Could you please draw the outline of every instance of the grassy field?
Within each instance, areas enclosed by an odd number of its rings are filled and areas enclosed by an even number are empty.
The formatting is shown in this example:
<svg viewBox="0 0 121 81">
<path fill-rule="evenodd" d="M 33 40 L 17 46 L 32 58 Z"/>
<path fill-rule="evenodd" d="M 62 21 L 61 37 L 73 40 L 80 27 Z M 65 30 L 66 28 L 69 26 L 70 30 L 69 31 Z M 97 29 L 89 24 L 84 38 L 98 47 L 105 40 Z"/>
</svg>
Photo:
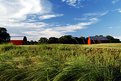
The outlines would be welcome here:
<svg viewBox="0 0 121 81">
<path fill-rule="evenodd" d="M 98 44 L 87 46 L 89 45 L 61 45 L 63 44 L 57 45 L 59 44 L 51 45 L 46 44 L 44 45 L 24 46 L 4 45 L 0 45 L 0 81 L 121 81 L 121 44 Z"/>
</svg>

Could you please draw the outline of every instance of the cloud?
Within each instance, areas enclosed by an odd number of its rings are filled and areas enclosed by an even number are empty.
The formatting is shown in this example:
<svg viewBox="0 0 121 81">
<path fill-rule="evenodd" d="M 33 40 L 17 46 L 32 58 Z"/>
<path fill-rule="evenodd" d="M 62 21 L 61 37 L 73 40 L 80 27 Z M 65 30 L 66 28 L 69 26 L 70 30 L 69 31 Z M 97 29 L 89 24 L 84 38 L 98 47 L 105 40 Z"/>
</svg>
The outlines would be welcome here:
<svg viewBox="0 0 121 81">
<path fill-rule="evenodd" d="M 11 35 L 24 35 L 28 36 L 29 40 L 37 40 L 41 37 L 59 37 L 67 33 L 72 32 L 86 28 L 91 25 L 96 23 L 98 20 L 98 16 L 102 16 L 106 14 L 107 13 L 89 13 L 84 16 L 86 17 L 90 17 L 88 21 L 83 22 L 79 22 L 75 24 L 65 25 L 63 25 L 63 26 L 59 24 L 60 25 L 54 25 L 51 23 L 46 23 L 41 21 L 41 20 L 53 18 L 63 16 L 63 14 L 55 14 L 52 10 L 53 7 L 51 3 L 47 0 L 11 0 L 13 1 L 7 0 L 0 0 L 0 26 L 6 27 Z M 82 4 L 79 2 L 82 0 L 63 0 L 63 2 L 65 2 L 72 6 L 76 7 L 78 4 Z M 37 21 L 38 20 L 40 21 Z"/>
<path fill-rule="evenodd" d="M 88 22 L 81 22 L 74 25 L 70 25 L 59 27 L 54 28 L 54 30 L 64 32 L 62 33 L 74 32 L 78 30 L 84 29 L 88 27 L 87 26 L 94 24 L 98 22 L 98 19 L 92 19 Z"/>
<path fill-rule="evenodd" d="M 30 35 L 29 38 L 29 40 L 35 40 L 39 40 L 40 37 L 47 37 L 45 38 L 54 37 L 59 37 L 65 34 L 59 31 L 54 30 L 50 28 L 48 28 L 43 30 L 42 30 L 28 31 L 22 32 L 23 34 Z M 34 36 L 34 39 L 33 38 Z"/>
<path fill-rule="evenodd" d="M 82 3 L 80 3 L 86 0 L 62 0 L 62 2 L 64 2 L 71 6 L 79 8 L 79 7 L 83 7 Z"/>
<path fill-rule="evenodd" d="M 0 12 L 0 26 L 7 26 L 8 28 L 8 23 L 14 24 L 18 24 L 19 21 L 19 23 L 23 23 L 22 21 L 26 20 L 28 15 L 31 14 L 36 14 L 43 15 L 43 14 L 52 12 L 52 7 L 51 3 L 50 3 L 46 0 L 35 0 L 37 1 L 33 0 L 12 0 L 14 1 L 6 0 L 0 0 L 0 9 L 1 7 Z M 43 3 L 46 2 L 46 5 Z"/>
<path fill-rule="evenodd" d="M 91 13 L 87 13 L 83 14 L 83 17 L 79 18 L 81 17 L 75 18 L 74 19 L 74 20 L 79 21 L 99 21 L 99 18 L 108 14 L 110 12 L 108 11 L 104 11 L 106 12 L 101 12 Z"/>
<path fill-rule="evenodd" d="M 106 12 L 101 12 L 91 13 L 87 13 L 83 15 L 87 17 L 92 16 L 99 17 L 107 15 L 109 11 L 104 11 Z"/>
<path fill-rule="evenodd" d="M 63 16 L 63 14 L 54 14 L 53 10 L 52 12 L 52 7 L 53 7 L 51 3 L 47 0 L 11 0 L 13 1 L 7 0 L 0 0 L 0 25 L 1 27 L 5 27 L 10 31 L 7 31 L 11 34 L 9 35 L 24 35 L 31 36 L 28 38 L 35 38 L 34 40 L 38 38 L 37 37 L 41 36 L 40 35 L 40 34 L 47 36 L 44 32 L 48 34 L 51 32 L 53 36 L 54 34 L 58 35 L 58 32 L 50 30 L 47 30 L 43 28 L 50 27 L 50 24 L 48 27 L 48 23 L 43 22 L 39 21 L 38 23 L 37 18 L 38 20 L 41 16 L 43 20 L 44 19 L 48 19 L 56 17 Z M 38 34 L 40 33 L 36 33 L 40 31 L 42 33 Z M 34 36 L 32 35 L 36 35 L 36 37 Z M 44 15 L 47 14 L 49 15 Z M 25 32 L 27 33 L 22 33 Z"/>
<path fill-rule="evenodd" d="M 106 27 L 109 29 L 113 29 L 113 27 L 109 26 L 110 27 Z"/>
<path fill-rule="evenodd" d="M 97 23 L 98 21 L 98 19 L 93 18 L 95 19 L 90 19 L 90 21 L 88 22 L 80 22 L 76 24 L 67 25 L 54 27 L 50 28 L 41 29 L 37 30 L 32 30 L 23 32 L 23 34 L 30 35 L 30 37 L 28 38 L 36 37 L 36 41 L 37 40 L 41 37 L 48 37 L 46 38 L 53 37 L 59 37 L 66 34 L 70 32 L 76 32 L 76 31 L 84 29 L 93 24 Z M 48 26 L 50 25 L 52 24 L 48 24 Z"/>
<path fill-rule="evenodd" d="M 74 20 L 81 21 L 91 21 L 89 20 L 94 21 L 92 20 L 97 21 L 99 20 L 98 17 L 91 17 L 87 18 L 89 17 L 85 17 L 83 18 L 74 18 Z"/>
<path fill-rule="evenodd" d="M 6 20 L 11 19 L 24 20 L 26 17 L 26 15 L 31 14 L 44 14 L 50 12 L 51 12 L 52 7 L 50 3 L 49 4 L 49 1 L 47 5 L 49 6 L 46 6 L 42 4 L 46 1 L 47 2 L 46 0 L 35 0 L 37 1 L 33 0 L 15 0 L 11 1 L 7 0 L 0 0 L 0 9 L 1 7 L 0 12 L 1 14 L 0 19 L 2 19 Z"/>
<path fill-rule="evenodd" d="M 49 15 L 44 15 L 40 16 L 40 19 L 49 19 L 57 17 L 63 16 L 63 14 L 47 14 Z"/>
<path fill-rule="evenodd" d="M 113 37 L 121 40 L 121 36 L 113 36 Z"/>
<path fill-rule="evenodd" d="M 112 4 L 115 4 L 119 2 L 121 0 L 112 0 Z"/>
<path fill-rule="evenodd" d="M 117 9 L 118 12 L 121 13 L 121 9 Z"/>
</svg>

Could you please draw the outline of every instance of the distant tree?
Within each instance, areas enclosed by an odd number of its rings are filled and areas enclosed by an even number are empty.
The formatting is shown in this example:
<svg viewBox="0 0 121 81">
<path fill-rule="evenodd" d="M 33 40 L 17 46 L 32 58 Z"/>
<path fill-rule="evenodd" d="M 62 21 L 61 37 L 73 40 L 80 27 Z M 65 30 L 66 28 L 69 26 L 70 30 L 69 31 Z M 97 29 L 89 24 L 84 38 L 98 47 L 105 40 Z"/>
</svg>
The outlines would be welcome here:
<svg viewBox="0 0 121 81">
<path fill-rule="evenodd" d="M 80 37 L 81 43 L 82 44 L 87 44 L 86 38 L 82 36 Z"/>
<path fill-rule="evenodd" d="M 30 43 L 28 44 L 33 45 L 34 43 L 34 41 L 32 40 L 28 42 Z"/>
<path fill-rule="evenodd" d="M 107 35 L 106 38 L 110 40 L 113 40 L 115 38 L 113 36 Z"/>
<path fill-rule="evenodd" d="M 120 43 L 120 40 L 118 39 L 116 39 L 112 36 L 109 35 L 105 37 L 109 40 L 110 43 Z"/>
<path fill-rule="evenodd" d="M 74 38 L 77 42 L 77 44 L 81 44 L 81 39 L 77 37 L 74 37 Z"/>
<path fill-rule="evenodd" d="M 27 43 L 27 38 L 28 37 L 24 36 L 23 40 L 26 45 Z"/>
<path fill-rule="evenodd" d="M 32 41 L 28 41 L 28 44 L 31 45 L 37 45 L 39 43 L 36 41 L 30 40 Z"/>
<path fill-rule="evenodd" d="M 114 41 L 114 37 L 109 35 L 106 36 L 106 37 L 109 41 L 109 43 L 113 43 Z"/>
<path fill-rule="evenodd" d="M 50 37 L 48 41 L 49 44 L 58 43 L 59 43 L 59 42 L 58 38 L 54 37 Z"/>
<path fill-rule="evenodd" d="M 84 37 L 74 37 L 77 42 L 77 44 L 86 44 L 87 42 L 86 43 L 86 38 Z"/>
<path fill-rule="evenodd" d="M 95 37 L 105 37 L 102 35 L 95 35 Z"/>
<path fill-rule="evenodd" d="M 70 35 L 66 35 L 64 36 L 63 36 L 59 38 L 59 42 L 63 44 L 78 44 L 78 42 L 75 38 Z"/>
<path fill-rule="evenodd" d="M 10 36 L 8 32 L 7 34 L 7 29 L 2 27 L 0 27 L 0 43 L 9 42 L 10 40 Z"/>
<path fill-rule="evenodd" d="M 48 39 L 44 37 L 41 37 L 39 41 L 37 41 L 41 44 L 47 44 L 48 43 Z"/>
<path fill-rule="evenodd" d="M 120 40 L 118 39 L 114 39 L 114 41 L 112 42 L 116 43 L 120 43 Z"/>
</svg>

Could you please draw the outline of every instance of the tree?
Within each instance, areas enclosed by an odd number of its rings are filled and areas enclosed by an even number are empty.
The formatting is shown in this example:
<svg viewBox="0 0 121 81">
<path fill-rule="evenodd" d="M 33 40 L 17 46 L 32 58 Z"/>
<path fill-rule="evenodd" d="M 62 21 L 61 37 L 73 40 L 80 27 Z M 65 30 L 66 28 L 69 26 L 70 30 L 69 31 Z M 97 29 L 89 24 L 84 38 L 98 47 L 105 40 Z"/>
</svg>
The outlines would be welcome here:
<svg viewBox="0 0 121 81">
<path fill-rule="evenodd" d="M 110 43 L 114 43 L 114 37 L 109 35 L 106 36 L 106 37 L 109 41 Z"/>
<path fill-rule="evenodd" d="M 102 35 L 95 35 L 95 37 L 105 37 Z"/>
<path fill-rule="evenodd" d="M 66 35 L 64 36 L 63 36 L 59 38 L 59 42 L 63 44 L 78 44 L 78 42 L 75 38 L 70 35 Z"/>
<path fill-rule="evenodd" d="M 120 40 L 118 39 L 114 39 L 114 43 L 120 43 Z"/>
<path fill-rule="evenodd" d="M 31 45 L 37 45 L 39 43 L 36 41 L 30 40 L 32 41 L 28 41 L 28 44 Z"/>
<path fill-rule="evenodd" d="M 6 28 L 0 27 L 0 43 L 9 42 L 10 41 L 10 37 L 9 32 L 8 34 Z"/>
<path fill-rule="evenodd" d="M 105 37 L 109 40 L 110 43 L 120 43 L 120 40 L 118 39 L 116 39 L 112 36 L 109 35 Z"/>
<path fill-rule="evenodd" d="M 114 37 L 113 36 L 107 35 L 106 38 L 110 40 L 114 40 Z"/>
<path fill-rule="evenodd" d="M 58 38 L 54 37 L 50 37 L 48 41 L 49 45 L 50 44 L 56 43 L 54 44 L 58 43 L 59 43 L 59 42 Z"/>
<path fill-rule="evenodd" d="M 25 35 L 23 39 L 25 45 L 26 43 L 27 45 L 27 37 Z"/>
<path fill-rule="evenodd" d="M 85 37 L 81 37 L 77 38 L 79 37 L 74 37 L 78 44 L 86 44 L 86 40 Z"/>
<path fill-rule="evenodd" d="M 47 44 L 48 43 L 48 39 L 44 37 L 41 37 L 39 41 L 37 41 L 41 44 Z"/>
</svg>

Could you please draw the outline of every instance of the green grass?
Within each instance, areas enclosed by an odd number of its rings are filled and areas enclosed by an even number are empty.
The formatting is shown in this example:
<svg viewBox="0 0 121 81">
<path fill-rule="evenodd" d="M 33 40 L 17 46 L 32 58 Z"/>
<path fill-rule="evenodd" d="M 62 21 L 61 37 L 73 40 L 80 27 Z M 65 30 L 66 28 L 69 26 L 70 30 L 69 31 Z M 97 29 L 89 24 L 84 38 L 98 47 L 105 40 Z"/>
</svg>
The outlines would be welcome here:
<svg viewBox="0 0 121 81">
<path fill-rule="evenodd" d="M 8 45 L 4 44 L 6 45 L 0 45 L 0 81 L 121 81 L 121 44 L 98 44 L 87 46 L 89 45 L 75 45 L 51 44 L 28 46 L 17 46 L 9 44 Z"/>
</svg>

